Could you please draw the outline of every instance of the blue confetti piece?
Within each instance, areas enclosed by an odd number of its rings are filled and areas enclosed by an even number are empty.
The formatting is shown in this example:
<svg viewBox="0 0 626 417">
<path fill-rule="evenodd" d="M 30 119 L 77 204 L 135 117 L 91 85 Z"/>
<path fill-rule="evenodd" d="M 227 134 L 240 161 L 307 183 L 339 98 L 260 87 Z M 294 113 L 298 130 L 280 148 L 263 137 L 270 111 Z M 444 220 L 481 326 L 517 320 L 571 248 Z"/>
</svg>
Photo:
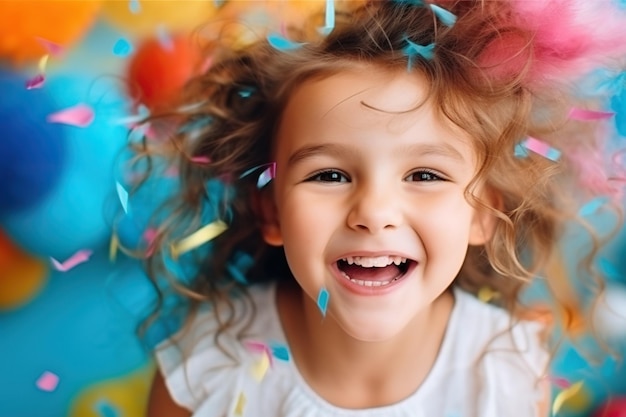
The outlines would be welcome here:
<svg viewBox="0 0 626 417">
<path fill-rule="evenodd" d="M 245 277 L 245 275 L 250 269 L 254 263 L 254 259 L 248 254 L 244 252 L 240 251 L 234 254 L 233 257 L 234 258 L 231 262 L 227 264 L 226 268 L 227 270 L 236 281 L 244 285 L 250 284 Z"/>
<path fill-rule="evenodd" d="M 121 204 L 125 213 L 128 213 L 128 193 L 124 188 L 119 182 L 116 182 L 116 187 L 118 196 Z"/>
<path fill-rule="evenodd" d="M 277 34 L 271 34 L 267 36 L 268 43 L 274 48 L 281 51 L 285 51 L 298 49 L 304 45 L 304 43 L 299 43 L 291 41 Z"/>
<path fill-rule="evenodd" d="M 96 410 L 100 417 L 119 417 L 119 413 L 117 409 L 110 404 L 109 402 L 105 401 L 100 401 L 96 406 Z"/>
<path fill-rule="evenodd" d="M 122 38 L 119 38 L 114 45 L 113 50 L 114 55 L 122 57 L 125 57 L 131 54 L 133 49 L 132 45 L 126 39 Z"/>
<path fill-rule="evenodd" d="M 514 156 L 518 158 L 524 158 L 528 157 L 529 153 L 529 151 L 524 147 L 523 143 L 517 143 L 515 147 L 514 152 Z"/>
<path fill-rule="evenodd" d="M 251 87 L 245 87 L 247 88 L 242 88 L 242 89 L 238 91 L 238 95 L 243 98 L 249 98 L 256 90 L 255 88 Z"/>
<path fill-rule="evenodd" d="M 451 27 L 456 23 L 457 17 L 452 13 L 444 9 L 439 6 L 432 4 L 430 4 L 430 8 L 441 22 L 445 25 Z"/>
<path fill-rule="evenodd" d="M 277 344 L 272 344 L 271 347 L 272 355 L 279 360 L 288 361 L 290 360 L 290 356 L 289 351 L 287 347 L 281 344 L 275 343 Z"/>
<path fill-rule="evenodd" d="M 140 2 L 139 4 L 139 0 L 130 0 L 129 5 L 129 9 L 131 13 L 136 14 L 140 13 L 141 9 Z"/>
<path fill-rule="evenodd" d="M 257 188 L 260 189 L 266 186 L 275 177 L 276 173 L 276 163 L 273 163 L 272 165 L 267 168 L 260 174 L 258 179 L 257 182 Z"/>
<path fill-rule="evenodd" d="M 610 262 L 604 258 L 600 258 L 598 262 L 600 271 L 608 278 L 612 279 L 621 280 L 623 276 L 623 274 L 619 272 L 615 266 Z"/>
<path fill-rule="evenodd" d="M 421 0 L 394 0 L 394 2 L 398 3 L 411 5 L 414 6 L 424 6 L 424 2 Z"/>
<path fill-rule="evenodd" d="M 335 25 L 335 7 L 334 0 L 326 0 L 325 23 L 325 27 L 319 29 L 319 32 L 324 35 L 328 35 L 334 29 Z"/>
<path fill-rule="evenodd" d="M 412 42 L 409 38 L 404 38 L 408 45 L 402 50 L 407 56 L 411 57 L 416 56 L 420 56 L 425 59 L 431 59 L 434 55 L 434 47 L 435 47 L 434 43 L 429 44 L 424 46 Z"/>
<path fill-rule="evenodd" d="M 583 217 L 589 216 L 593 214 L 602 206 L 608 201 L 608 198 L 603 196 L 604 197 L 599 197 L 595 198 L 588 202 L 580 208 L 578 214 Z"/>
<path fill-rule="evenodd" d="M 327 309 L 329 298 L 329 294 L 327 290 L 323 287 L 322 287 L 319 292 L 317 301 L 317 305 L 323 316 L 325 317 Z"/>
</svg>

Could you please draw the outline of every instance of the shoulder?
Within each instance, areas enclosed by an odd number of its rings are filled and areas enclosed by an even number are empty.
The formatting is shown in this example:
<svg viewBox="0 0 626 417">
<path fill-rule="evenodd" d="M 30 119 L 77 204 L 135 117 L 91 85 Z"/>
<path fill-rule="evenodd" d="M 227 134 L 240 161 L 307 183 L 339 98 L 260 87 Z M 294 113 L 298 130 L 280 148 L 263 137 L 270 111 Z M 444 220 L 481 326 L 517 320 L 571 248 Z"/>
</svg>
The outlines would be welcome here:
<svg viewBox="0 0 626 417">
<path fill-rule="evenodd" d="M 249 297 L 234 297 L 229 303 L 233 308 L 226 309 L 222 306 L 204 306 L 185 326 L 179 333 L 159 344 L 155 350 L 157 364 L 170 394 L 176 403 L 190 410 L 196 410 L 205 404 L 210 394 L 213 408 L 226 411 L 232 401 L 230 394 L 236 391 L 241 375 L 249 369 L 249 361 L 253 359 L 243 339 L 254 340 L 273 336 L 277 339 L 281 339 L 280 325 L 276 318 L 274 300 L 274 285 L 251 287 L 248 292 Z M 220 337 L 216 340 L 216 335 L 223 320 L 230 314 L 233 320 L 232 326 L 222 331 Z"/>
<path fill-rule="evenodd" d="M 549 354 L 541 336 L 544 331 L 543 324 L 533 321 L 513 319 L 506 310 L 482 302 L 471 295 L 460 290 L 455 290 L 458 311 L 456 313 L 457 321 L 454 337 L 456 341 L 453 356 L 458 365 L 457 369 L 463 368 L 475 387 L 473 396 L 482 415 L 501 415 L 516 407 L 520 411 L 509 415 L 532 416 L 537 415 L 537 403 L 546 395 L 542 382 L 548 369 Z"/>
</svg>

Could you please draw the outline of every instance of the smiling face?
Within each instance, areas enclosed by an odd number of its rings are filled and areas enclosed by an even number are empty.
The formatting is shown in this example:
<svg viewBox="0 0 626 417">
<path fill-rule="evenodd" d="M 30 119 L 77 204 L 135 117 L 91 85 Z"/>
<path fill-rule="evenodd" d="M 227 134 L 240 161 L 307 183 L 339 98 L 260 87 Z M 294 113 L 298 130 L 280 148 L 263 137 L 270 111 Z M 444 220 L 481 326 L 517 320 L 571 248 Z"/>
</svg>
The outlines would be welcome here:
<svg viewBox="0 0 626 417">
<path fill-rule="evenodd" d="M 367 71 L 341 73 L 324 78 L 306 81 L 292 95 L 283 113 L 275 142 L 276 177 L 264 203 L 266 216 L 263 232 L 266 242 L 273 245 L 284 245 L 287 260 L 296 280 L 310 298 L 315 301 L 321 288 L 325 287 L 330 295 L 327 314 L 349 335 L 363 341 L 387 340 L 405 329 L 441 295 L 454 279 L 462 265 L 469 244 L 483 244 L 485 235 L 481 218 L 464 198 L 464 190 L 476 172 L 476 160 L 469 137 L 439 116 L 430 101 L 423 102 L 426 95 L 426 81 L 421 76 L 405 71 L 389 72 L 368 67 Z"/>
</svg>

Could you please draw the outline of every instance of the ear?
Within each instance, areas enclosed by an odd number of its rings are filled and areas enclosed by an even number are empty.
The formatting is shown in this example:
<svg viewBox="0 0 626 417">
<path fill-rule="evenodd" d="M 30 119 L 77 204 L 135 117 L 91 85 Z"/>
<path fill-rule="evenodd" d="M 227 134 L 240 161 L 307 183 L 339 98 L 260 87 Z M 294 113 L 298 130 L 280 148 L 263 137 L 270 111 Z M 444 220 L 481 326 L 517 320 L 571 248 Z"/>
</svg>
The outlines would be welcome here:
<svg viewBox="0 0 626 417">
<path fill-rule="evenodd" d="M 480 207 L 475 209 L 470 230 L 469 244 L 475 246 L 485 245 L 494 236 L 496 225 L 499 220 L 496 215 L 486 208 Z M 501 194 L 492 188 L 481 191 L 481 201 L 495 209 L 502 210 L 504 206 Z"/>
<path fill-rule="evenodd" d="M 253 207 L 260 225 L 261 233 L 265 242 L 271 246 L 283 246 L 283 241 L 279 221 L 278 222 L 277 210 L 271 187 L 267 187 L 253 193 L 252 200 Z"/>
</svg>

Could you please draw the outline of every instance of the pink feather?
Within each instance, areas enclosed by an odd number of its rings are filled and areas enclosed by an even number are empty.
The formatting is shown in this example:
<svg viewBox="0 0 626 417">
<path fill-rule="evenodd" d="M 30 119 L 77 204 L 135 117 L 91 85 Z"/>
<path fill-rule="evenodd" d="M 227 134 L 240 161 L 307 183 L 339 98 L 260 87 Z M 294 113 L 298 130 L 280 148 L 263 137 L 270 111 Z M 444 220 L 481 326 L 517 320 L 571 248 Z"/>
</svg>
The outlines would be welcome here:
<svg viewBox="0 0 626 417">
<path fill-rule="evenodd" d="M 530 76 L 533 81 L 543 78 L 578 77 L 608 61 L 606 60 L 626 55 L 626 13 L 616 7 L 613 2 L 605 1 L 575 0 L 545 0 L 541 1 L 513 0 L 513 7 L 518 13 L 517 18 L 520 24 L 531 29 L 534 33 L 534 62 Z"/>
</svg>

